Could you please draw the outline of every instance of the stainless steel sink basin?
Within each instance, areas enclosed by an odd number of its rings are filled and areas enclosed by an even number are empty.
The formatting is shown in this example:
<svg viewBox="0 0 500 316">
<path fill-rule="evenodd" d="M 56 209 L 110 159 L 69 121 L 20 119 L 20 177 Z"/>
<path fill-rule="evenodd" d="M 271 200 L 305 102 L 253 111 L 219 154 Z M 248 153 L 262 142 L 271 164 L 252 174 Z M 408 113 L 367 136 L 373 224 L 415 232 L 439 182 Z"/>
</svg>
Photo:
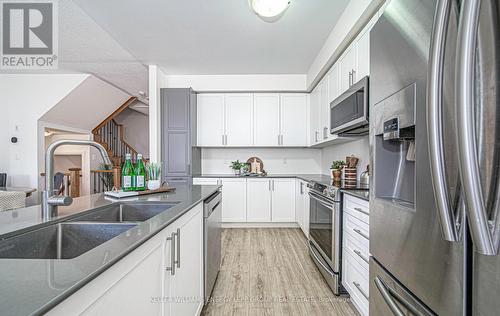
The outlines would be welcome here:
<svg viewBox="0 0 500 316">
<path fill-rule="evenodd" d="M 64 222 L 44 227 L 33 231 L 28 232 L 0 241 L 0 258 L 33 259 L 69 259 L 77 257 L 124 232 L 134 227 L 134 224 L 112 223 L 90 223 Z"/>
<path fill-rule="evenodd" d="M 163 212 L 176 205 L 178 203 L 164 203 L 160 204 L 150 203 L 120 203 L 118 204 L 113 204 L 104 208 L 79 217 L 74 220 L 78 221 L 99 222 L 118 222 L 122 223 L 131 222 L 142 222 Z"/>
</svg>

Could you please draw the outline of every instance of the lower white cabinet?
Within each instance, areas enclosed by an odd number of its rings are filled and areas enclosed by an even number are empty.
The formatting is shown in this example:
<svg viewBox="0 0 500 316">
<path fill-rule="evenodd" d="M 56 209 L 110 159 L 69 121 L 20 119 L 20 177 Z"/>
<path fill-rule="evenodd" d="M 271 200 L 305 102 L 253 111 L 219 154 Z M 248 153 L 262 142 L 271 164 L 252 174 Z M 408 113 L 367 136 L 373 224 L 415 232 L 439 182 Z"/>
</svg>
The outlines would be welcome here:
<svg viewBox="0 0 500 316">
<path fill-rule="evenodd" d="M 296 220 L 303 232 L 308 239 L 309 233 L 309 214 L 310 208 L 308 190 L 306 181 L 299 179 L 296 180 L 295 204 L 296 216 Z"/>
<path fill-rule="evenodd" d="M 283 178 L 279 178 L 277 179 L 272 179 L 272 199 L 271 197 L 272 205 L 271 203 L 272 214 L 271 218 L 272 222 L 286 222 L 290 223 L 296 221 L 295 216 L 295 179 Z"/>
<path fill-rule="evenodd" d="M 271 190 L 272 180 L 266 179 L 247 179 L 247 222 L 271 222 Z"/>
<path fill-rule="evenodd" d="M 369 309 L 369 262 L 370 258 L 369 249 L 369 202 L 349 195 L 344 194 L 343 205 L 343 230 L 344 234 L 343 243 L 343 272 L 342 284 L 351 296 L 351 300 L 361 315 L 368 315 Z"/>
<path fill-rule="evenodd" d="M 222 188 L 222 222 L 245 222 L 247 213 L 246 209 L 247 207 L 247 199 L 246 188 L 247 186 L 246 179 L 221 178 Z"/>
<path fill-rule="evenodd" d="M 101 315 L 110 316 L 161 315 L 165 316 L 174 315 L 200 315 L 203 305 L 203 217 L 203 204 L 200 203 L 181 217 L 126 256 L 51 310 L 45 315 Z M 166 269 L 172 269 L 172 259 L 177 260 L 174 272 Z M 172 257 L 174 248 L 176 257 Z"/>
</svg>

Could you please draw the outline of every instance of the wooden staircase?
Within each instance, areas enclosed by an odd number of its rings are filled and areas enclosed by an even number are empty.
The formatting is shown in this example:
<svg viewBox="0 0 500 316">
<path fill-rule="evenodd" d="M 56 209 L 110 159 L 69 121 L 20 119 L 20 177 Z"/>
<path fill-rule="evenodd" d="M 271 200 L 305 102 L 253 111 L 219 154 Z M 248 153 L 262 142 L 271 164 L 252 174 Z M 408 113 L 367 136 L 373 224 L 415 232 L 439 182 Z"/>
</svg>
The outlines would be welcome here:
<svg viewBox="0 0 500 316">
<path fill-rule="evenodd" d="M 129 144 L 124 140 L 124 126 L 116 122 L 114 118 L 122 112 L 138 99 L 135 97 L 131 97 L 123 104 L 95 128 L 92 131 L 95 141 L 101 144 L 107 151 L 110 158 L 113 163 L 113 167 L 120 167 L 124 163 L 126 154 L 131 154 L 132 158 L 132 161 L 136 161 L 138 152 Z"/>
</svg>

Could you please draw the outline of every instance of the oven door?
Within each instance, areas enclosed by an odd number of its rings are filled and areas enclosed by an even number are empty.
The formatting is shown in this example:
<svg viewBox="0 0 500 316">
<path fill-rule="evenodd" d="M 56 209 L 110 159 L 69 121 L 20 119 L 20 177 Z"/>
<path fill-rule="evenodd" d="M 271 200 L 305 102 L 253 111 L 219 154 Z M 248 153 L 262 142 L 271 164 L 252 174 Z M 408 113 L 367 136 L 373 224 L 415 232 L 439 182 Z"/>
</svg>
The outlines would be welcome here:
<svg viewBox="0 0 500 316">
<path fill-rule="evenodd" d="M 357 133 L 353 130 L 360 130 L 356 132 L 360 135 L 364 135 L 367 133 L 368 115 L 368 77 L 365 77 L 354 85 L 348 90 L 332 102 L 330 106 L 330 122 L 331 134 L 342 134 L 350 132 Z"/>
<path fill-rule="evenodd" d="M 311 241 L 334 272 L 338 273 L 339 269 L 340 245 L 340 215 L 338 203 L 325 198 L 312 190 L 309 191 L 310 199 L 310 225 L 309 229 Z"/>
</svg>

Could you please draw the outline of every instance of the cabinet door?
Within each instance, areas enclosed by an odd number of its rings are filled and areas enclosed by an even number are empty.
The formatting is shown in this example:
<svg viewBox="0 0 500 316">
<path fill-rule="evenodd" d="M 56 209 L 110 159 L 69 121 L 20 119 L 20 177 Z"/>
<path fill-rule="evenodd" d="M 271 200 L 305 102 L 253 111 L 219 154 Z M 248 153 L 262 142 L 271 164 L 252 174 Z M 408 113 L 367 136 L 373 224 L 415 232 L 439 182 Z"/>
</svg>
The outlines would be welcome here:
<svg viewBox="0 0 500 316">
<path fill-rule="evenodd" d="M 328 103 L 330 103 L 337 98 L 340 94 L 339 73 L 339 63 L 336 63 L 331 69 L 328 75 L 328 87 L 329 85 L 328 92 Z"/>
<path fill-rule="evenodd" d="M 356 40 L 356 56 L 357 64 L 356 71 L 354 76 L 354 80 L 357 81 L 370 74 L 370 32 L 372 28 L 378 17 L 379 16 L 375 15 L 358 36 Z"/>
<path fill-rule="evenodd" d="M 320 102 L 319 100 L 320 106 L 319 116 L 320 128 L 320 140 L 327 140 L 329 137 L 329 128 L 330 124 L 329 119 L 329 114 L 330 110 L 328 94 L 329 94 L 329 76 L 325 76 L 320 85 Z"/>
<path fill-rule="evenodd" d="M 186 177 L 190 175 L 190 146 L 189 132 L 183 131 L 170 131 L 165 135 L 167 140 L 163 155 L 164 159 L 164 164 L 163 169 L 165 178 L 172 177 Z"/>
<path fill-rule="evenodd" d="M 281 128 L 282 146 L 307 146 L 307 130 L 308 126 L 307 121 L 307 94 L 281 94 Z"/>
<path fill-rule="evenodd" d="M 319 120 L 320 114 L 319 99 L 320 95 L 319 90 L 319 86 L 315 86 L 317 87 L 311 92 L 310 99 L 310 144 L 314 144 L 320 141 L 319 125 L 321 125 Z"/>
<path fill-rule="evenodd" d="M 340 85 L 340 94 L 346 91 L 350 86 L 353 83 L 352 78 L 352 72 L 355 68 L 356 62 L 356 57 L 355 50 L 352 44 L 343 54 L 339 61 Z"/>
<path fill-rule="evenodd" d="M 197 101 L 197 146 L 224 146 L 224 94 L 198 94 Z"/>
<path fill-rule="evenodd" d="M 100 297 L 81 313 L 81 315 L 104 315 L 108 316 L 137 315 L 162 315 L 162 304 L 154 299 L 162 299 L 166 293 L 163 289 L 164 288 L 162 280 L 165 268 L 163 263 L 165 234 L 161 233 L 155 236 L 135 252 L 142 252 L 147 249 L 145 253 L 141 255 L 136 264 L 132 269 L 126 272 L 120 271 L 113 266 L 106 273 L 113 274 L 117 280 L 112 286 L 103 293 Z M 134 253 L 127 256 L 134 256 Z M 103 289 L 95 289 L 98 291 Z"/>
<path fill-rule="evenodd" d="M 222 222 L 246 222 L 246 201 L 247 197 L 246 190 L 246 179 L 228 179 L 222 179 L 222 191 L 223 195 L 222 204 Z"/>
<path fill-rule="evenodd" d="M 247 179 L 247 222 L 271 222 L 271 179 Z"/>
<path fill-rule="evenodd" d="M 272 222 L 295 222 L 295 179 L 272 179 Z"/>
<path fill-rule="evenodd" d="M 226 144 L 228 146 L 253 146 L 253 94 L 225 94 L 225 110 Z"/>
<path fill-rule="evenodd" d="M 308 194 L 309 190 L 309 188 L 307 188 L 307 184 L 308 183 L 304 182 L 304 192 L 303 196 L 304 210 L 304 224 L 303 231 L 306 237 L 309 238 L 309 232 L 310 214 L 310 198 Z"/>
<path fill-rule="evenodd" d="M 254 142 L 255 146 L 279 146 L 280 128 L 279 124 L 280 122 L 280 99 L 279 94 L 255 94 L 254 97 Z"/>
<path fill-rule="evenodd" d="M 305 192 L 305 188 L 303 186 L 303 181 L 298 179 L 296 180 L 295 201 L 295 206 L 296 220 L 302 230 L 304 230 L 304 212 L 305 212 L 303 200 L 303 192 Z"/>
<path fill-rule="evenodd" d="M 203 305 L 203 289 L 204 285 L 203 272 L 204 268 L 203 261 L 203 208 L 202 204 L 197 204 L 195 212 L 190 211 L 193 215 L 174 222 L 173 226 L 178 234 L 176 237 L 176 250 L 175 254 L 178 261 L 175 270 L 175 274 L 171 276 L 171 281 L 170 296 L 173 300 L 170 304 L 170 315 L 174 316 L 181 315 L 198 315 Z M 136 315 L 150 315 L 144 312 Z"/>
</svg>

